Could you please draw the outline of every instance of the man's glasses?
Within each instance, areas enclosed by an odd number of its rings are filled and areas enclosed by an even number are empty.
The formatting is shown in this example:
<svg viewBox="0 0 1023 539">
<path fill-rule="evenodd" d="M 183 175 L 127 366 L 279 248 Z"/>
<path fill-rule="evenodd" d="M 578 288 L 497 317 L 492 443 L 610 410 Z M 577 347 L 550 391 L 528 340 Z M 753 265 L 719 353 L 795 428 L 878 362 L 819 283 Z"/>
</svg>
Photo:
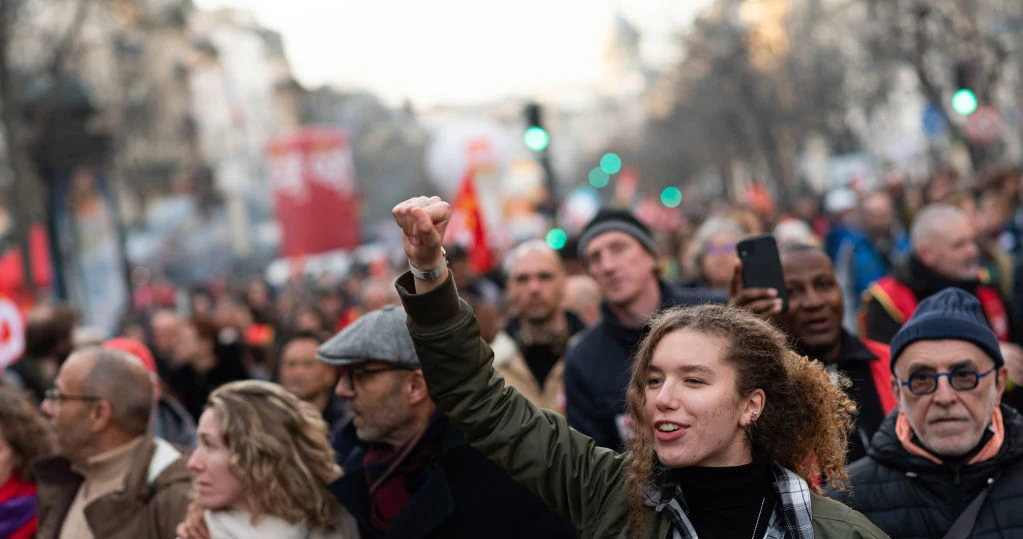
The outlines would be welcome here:
<svg viewBox="0 0 1023 539">
<path fill-rule="evenodd" d="M 944 373 L 932 373 L 928 371 L 919 371 L 910 375 L 908 381 L 900 381 L 901 385 L 907 387 L 912 394 L 919 396 L 930 395 L 937 391 L 940 377 L 947 377 L 951 388 L 957 391 L 970 391 L 977 387 L 981 379 L 995 371 L 996 366 L 982 374 L 970 367 L 963 366 Z"/>
<path fill-rule="evenodd" d="M 394 371 L 411 371 L 415 369 L 404 366 L 389 366 L 391 367 L 369 368 L 354 368 L 342 370 L 340 375 L 342 380 L 349 391 L 355 391 L 356 387 L 362 385 L 367 377 L 378 373 Z"/>
<path fill-rule="evenodd" d="M 61 392 L 58 388 L 55 387 L 47 390 L 44 394 L 46 400 L 57 401 L 80 401 L 93 402 L 103 400 L 102 398 L 94 396 L 67 394 Z"/>
<path fill-rule="evenodd" d="M 705 249 L 705 255 L 731 255 L 736 253 L 736 245 L 732 243 L 730 244 L 724 244 L 718 245 L 712 244 L 708 244 Z"/>
</svg>

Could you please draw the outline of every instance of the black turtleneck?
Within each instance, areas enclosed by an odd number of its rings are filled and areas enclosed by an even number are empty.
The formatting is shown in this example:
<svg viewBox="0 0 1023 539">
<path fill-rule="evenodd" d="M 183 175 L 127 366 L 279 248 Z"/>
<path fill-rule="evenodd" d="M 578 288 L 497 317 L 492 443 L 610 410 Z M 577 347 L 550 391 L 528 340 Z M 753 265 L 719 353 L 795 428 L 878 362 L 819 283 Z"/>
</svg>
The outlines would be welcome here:
<svg viewBox="0 0 1023 539">
<path fill-rule="evenodd" d="M 771 461 L 759 453 L 750 464 L 733 467 L 697 467 L 676 469 L 672 471 L 683 492 L 689 511 L 687 516 L 701 539 L 749 539 L 763 536 L 778 498 L 773 485 L 774 479 Z"/>
</svg>

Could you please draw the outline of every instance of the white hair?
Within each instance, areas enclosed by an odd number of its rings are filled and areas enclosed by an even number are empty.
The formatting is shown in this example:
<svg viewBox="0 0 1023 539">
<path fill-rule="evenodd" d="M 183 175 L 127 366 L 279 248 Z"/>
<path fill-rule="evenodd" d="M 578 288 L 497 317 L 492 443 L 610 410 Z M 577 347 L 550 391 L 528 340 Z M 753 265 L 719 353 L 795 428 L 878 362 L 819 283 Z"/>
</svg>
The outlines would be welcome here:
<svg viewBox="0 0 1023 539">
<path fill-rule="evenodd" d="M 803 221 L 795 219 L 789 219 L 778 224 L 773 231 L 776 241 L 779 246 L 794 244 L 808 245 L 820 248 L 820 241 L 814 233 L 809 225 Z"/>
<path fill-rule="evenodd" d="M 707 219 L 695 232 L 685 263 L 698 275 L 702 278 L 702 271 L 700 267 L 700 262 L 712 237 L 721 233 L 727 233 L 739 239 L 747 235 L 746 231 L 739 222 L 730 217 L 722 216 L 715 216 Z"/>
<path fill-rule="evenodd" d="M 517 261 L 524 255 L 530 252 L 541 252 L 549 254 L 557 261 L 557 266 L 561 271 L 563 267 L 560 255 L 542 239 L 532 239 L 524 242 L 515 247 L 507 256 L 502 267 L 503 273 L 505 277 L 509 277 Z"/>
<path fill-rule="evenodd" d="M 942 203 L 935 203 L 922 208 L 915 218 L 911 228 L 911 241 L 914 251 L 920 247 L 934 241 L 935 236 L 939 234 L 942 226 L 946 223 L 956 220 L 962 221 L 967 219 L 967 215 L 957 207 Z"/>
</svg>

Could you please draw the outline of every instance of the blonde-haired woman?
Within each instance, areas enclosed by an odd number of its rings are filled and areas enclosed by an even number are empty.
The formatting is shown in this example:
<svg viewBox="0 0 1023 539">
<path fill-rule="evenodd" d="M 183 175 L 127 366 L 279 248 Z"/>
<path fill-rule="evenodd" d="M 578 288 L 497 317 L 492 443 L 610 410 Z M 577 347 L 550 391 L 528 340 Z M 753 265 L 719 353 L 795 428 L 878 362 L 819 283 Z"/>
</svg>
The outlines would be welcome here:
<svg viewBox="0 0 1023 539">
<path fill-rule="evenodd" d="M 283 539 L 349 539 L 359 537 L 354 520 L 337 502 L 327 486 L 342 474 L 328 442 L 327 427 L 316 410 L 276 384 L 254 380 L 245 380 L 224 385 L 211 394 L 198 426 L 199 445 L 187 463 L 195 475 L 198 505 L 203 511 L 201 524 L 191 520 L 179 527 L 178 533 L 184 539 L 208 536 L 214 539 L 268 538 Z"/>
</svg>

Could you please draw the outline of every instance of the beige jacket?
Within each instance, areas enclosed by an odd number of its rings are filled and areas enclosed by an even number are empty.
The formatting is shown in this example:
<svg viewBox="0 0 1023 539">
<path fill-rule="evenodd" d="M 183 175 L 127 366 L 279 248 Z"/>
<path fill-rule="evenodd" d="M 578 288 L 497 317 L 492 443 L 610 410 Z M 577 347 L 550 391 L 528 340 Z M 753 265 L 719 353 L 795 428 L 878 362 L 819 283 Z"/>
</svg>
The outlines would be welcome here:
<svg viewBox="0 0 1023 539">
<path fill-rule="evenodd" d="M 491 346 L 495 355 L 494 366 L 505 380 L 507 385 L 513 387 L 531 402 L 538 407 L 552 410 L 564 415 L 565 411 L 565 401 L 563 381 L 564 364 L 563 360 L 559 360 L 551 370 L 541 389 L 525 361 L 514 340 L 506 332 L 502 331 L 497 334 Z"/>
</svg>

